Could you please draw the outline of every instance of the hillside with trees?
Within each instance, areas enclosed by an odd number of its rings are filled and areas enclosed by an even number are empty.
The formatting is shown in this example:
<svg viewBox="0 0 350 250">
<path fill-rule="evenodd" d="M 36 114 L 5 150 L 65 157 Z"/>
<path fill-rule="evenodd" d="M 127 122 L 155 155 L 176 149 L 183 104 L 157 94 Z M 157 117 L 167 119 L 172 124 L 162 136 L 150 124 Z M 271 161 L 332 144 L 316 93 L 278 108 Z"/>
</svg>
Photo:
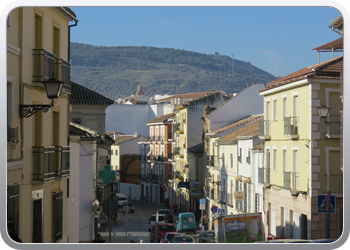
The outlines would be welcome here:
<svg viewBox="0 0 350 250">
<path fill-rule="evenodd" d="M 217 56 L 176 49 L 166 48 L 127 46 L 96 46 L 80 43 L 73 43 L 71 45 L 71 80 L 106 96 L 112 99 L 129 96 L 136 93 L 137 87 L 141 84 L 146 96 L 152 96 L 156 94 L 171 94 L 201 92 L 220 89 L 229 94 L 238 92 L 253 83 L 267 83 L 277 78 L 247 62 L 234 59 L 234 73 L 232 77 L 232 57 L 220 55 L 218 60 Z"/>
</svg>

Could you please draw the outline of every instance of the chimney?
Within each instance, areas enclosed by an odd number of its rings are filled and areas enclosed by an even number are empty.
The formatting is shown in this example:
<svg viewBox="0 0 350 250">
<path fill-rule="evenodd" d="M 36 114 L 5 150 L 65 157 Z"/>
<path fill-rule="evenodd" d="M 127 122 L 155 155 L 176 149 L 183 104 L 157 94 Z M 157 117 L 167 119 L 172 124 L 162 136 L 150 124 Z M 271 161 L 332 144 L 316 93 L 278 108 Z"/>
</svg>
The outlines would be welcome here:
<svg viewBox="0 0 350 250">
<path fill-rule="evenodd" d="M 115 131 L 114 134 L 113 138 L 114 140 L 118 138 L 118 135 Z"/>
</svg>

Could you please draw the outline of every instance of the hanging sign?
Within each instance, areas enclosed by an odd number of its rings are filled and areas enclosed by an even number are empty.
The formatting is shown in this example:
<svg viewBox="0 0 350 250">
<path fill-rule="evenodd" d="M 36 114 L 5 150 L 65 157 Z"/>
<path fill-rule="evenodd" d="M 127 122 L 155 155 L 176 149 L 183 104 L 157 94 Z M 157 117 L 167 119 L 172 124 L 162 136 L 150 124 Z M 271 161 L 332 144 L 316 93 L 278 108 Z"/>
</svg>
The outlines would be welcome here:
<svg viewBox="0 0 350 250">
<path fill-rule="evenodd" d="M 234 195 L 234 199 L 235 197 L 236 201 L 240 201 L 244 200 L 245 196 L 245 193 L 242 191 L 236 191 Z"/>
</svg>

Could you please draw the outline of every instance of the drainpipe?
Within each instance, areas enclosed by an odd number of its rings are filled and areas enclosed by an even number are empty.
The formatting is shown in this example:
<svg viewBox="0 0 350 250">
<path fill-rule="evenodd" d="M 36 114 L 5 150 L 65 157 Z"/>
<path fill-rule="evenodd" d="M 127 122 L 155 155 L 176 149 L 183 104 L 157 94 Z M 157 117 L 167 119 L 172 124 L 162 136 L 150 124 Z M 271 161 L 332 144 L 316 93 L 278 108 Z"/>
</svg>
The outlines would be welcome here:
<svg viewBox="0 0 350 250">
<path fill-rule="evenodd" d="M 77 24 L 78 20 L 74 20 L 75 22 L 76 23 L 68 26 L 69 27 L 68 34 L 68 62 L 70 62 L 70 36 L 71 32 L 69 31 L 71 31 L 71 27 L 77 26 Z"/>
</svg>

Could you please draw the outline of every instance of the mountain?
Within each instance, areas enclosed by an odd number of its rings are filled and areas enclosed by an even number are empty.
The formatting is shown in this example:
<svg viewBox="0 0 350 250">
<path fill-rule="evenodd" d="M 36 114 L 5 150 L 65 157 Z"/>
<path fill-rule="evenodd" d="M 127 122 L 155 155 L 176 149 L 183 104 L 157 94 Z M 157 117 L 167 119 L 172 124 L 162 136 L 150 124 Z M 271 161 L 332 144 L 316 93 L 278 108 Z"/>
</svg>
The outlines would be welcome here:
<svg viewBox="0 0 350 250">
<path fill-rule="evenodd" d="M 156 94 L 170 94 L 202 92 L 221 89 L 228 94 L 236 93 L 252 83 L 267 83 L 277 79 L 274 76 L 246 62 L 234 59 L 234 74 L 232 78 L 232 57 L 220 55 L 219 58 L 215 55 L 210 55 L 177 49 L 148 47 L 144 46 L 97 46 L 73 42 L 71 44 L 71 80 L 79 84 L 91 89 L 112 99 L 129 96 L 136 93 L 138 85 L 142 86 L 146 96 L 152 96 Z"/>
</svg>

